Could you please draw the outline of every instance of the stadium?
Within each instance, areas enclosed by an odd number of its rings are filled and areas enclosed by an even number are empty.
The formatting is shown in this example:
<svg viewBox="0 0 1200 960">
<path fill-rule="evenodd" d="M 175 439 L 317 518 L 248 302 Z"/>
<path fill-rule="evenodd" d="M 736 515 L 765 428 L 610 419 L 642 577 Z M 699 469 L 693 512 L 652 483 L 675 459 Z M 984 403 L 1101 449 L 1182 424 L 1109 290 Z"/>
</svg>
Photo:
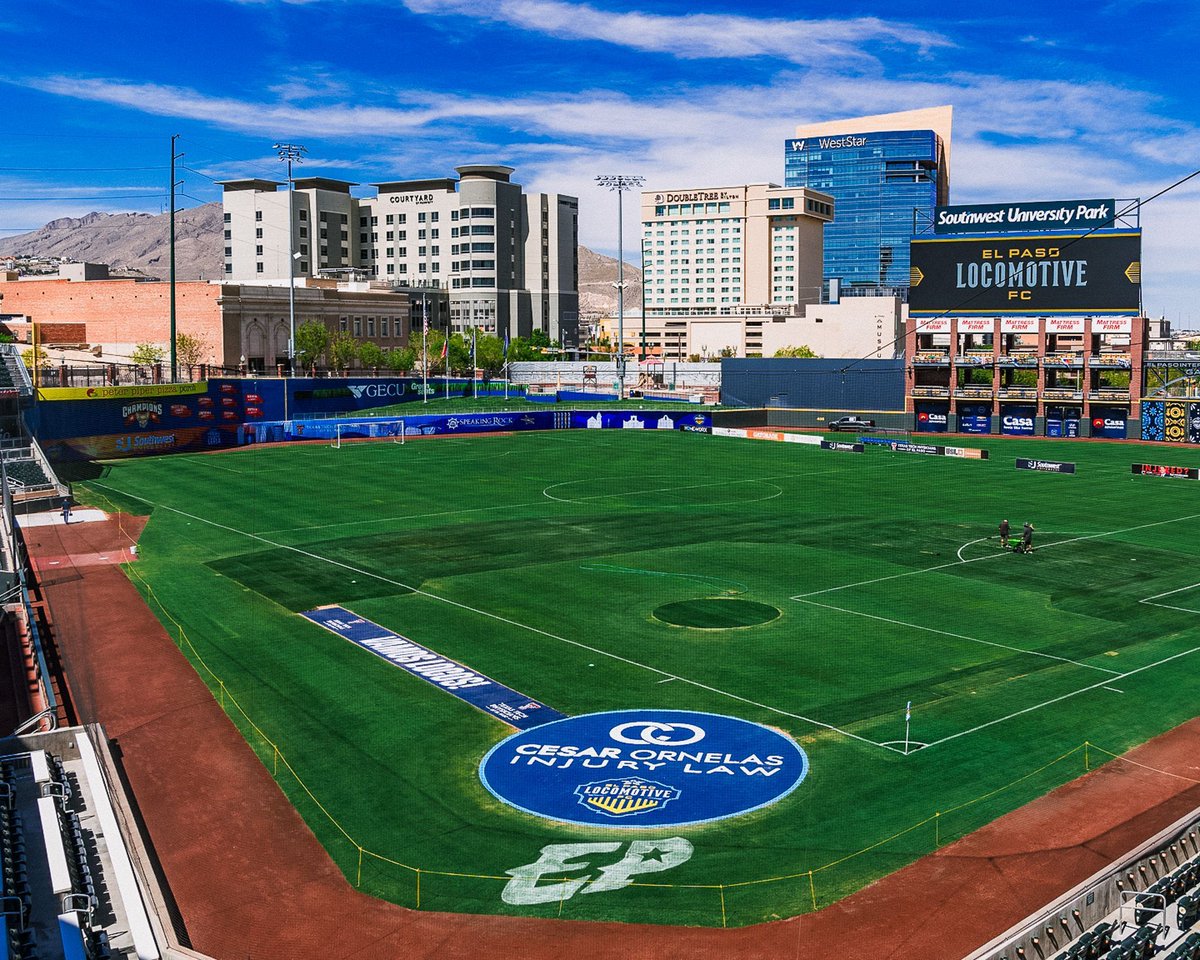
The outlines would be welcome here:
<svg viewBox="0 0 1200 960">
<path fill-rule="evenodd" d="M 91 956 L 444 957 L 513 948 L 528 956 L 921 957 L 1196 956 L 1200 797 L 1194 676 L 1200 641 L 1194 545 L 1200 522 L 1192 485 L 1200 460 L 1192 445 L 1033 437 L 917 435 L 885 426 L 854 436 L 795 426 L 789 410 L 703 408 L 672 402 L 543 403 L 493 397 L 305 414 L 302 381 L 289 385 L 291 420 L 273 419 L 279 382 L 214 380 L 203 384 L 89 389 L 90 396 L 45 395 L 25 456 L 41 480 L 8 487 L 14 743 L 4 752 L 6 864 L 5 935 L 12 956 L 43 956 L 39 887 Z M 1034 526 L 1031 552 L 1004 548 L 997 531 L 1001 520 Z M 230 424 L 182 426 L 204 409 L 233 410 Z M 32 469 L 6 456 L 7 476 Z"/>
</svg>

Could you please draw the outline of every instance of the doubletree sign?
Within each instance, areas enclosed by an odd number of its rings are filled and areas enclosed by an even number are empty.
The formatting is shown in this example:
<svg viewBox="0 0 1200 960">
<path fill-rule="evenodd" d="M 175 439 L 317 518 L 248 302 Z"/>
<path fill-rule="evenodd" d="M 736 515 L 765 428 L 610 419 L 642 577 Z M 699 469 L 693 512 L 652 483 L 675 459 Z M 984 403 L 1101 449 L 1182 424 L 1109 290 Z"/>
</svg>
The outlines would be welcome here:
<svg viewBox="0 0 1200 960">
<path fill-rule="evenodd" d="M 992 237 L 914 239 L 911 244 L 910 315 L 917 317 L 949 314 L 991 316 L 1065 314 L 1137 315 L 1140 311 L 1140 230 L 1085 234 L 999 235 Z"/>
</svg>

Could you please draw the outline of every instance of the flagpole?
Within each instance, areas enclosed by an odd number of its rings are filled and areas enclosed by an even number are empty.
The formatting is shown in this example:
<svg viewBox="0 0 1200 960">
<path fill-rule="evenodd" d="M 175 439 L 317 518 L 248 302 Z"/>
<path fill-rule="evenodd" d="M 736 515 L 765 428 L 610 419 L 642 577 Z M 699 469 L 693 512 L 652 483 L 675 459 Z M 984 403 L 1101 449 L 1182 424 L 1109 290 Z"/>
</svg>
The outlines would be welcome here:
<svg viewBox="0 0 1200 960">
<path fill-rule="evenodd" d="M 423 295 L 423 318 L 424 322 L 423 331 L 423 361 L 422 365 L 423 369 L 423 387 L 422 392 L 423 404 L 428 404 L 428 360 L 427 349 L 428 327 L 428 306 L 427 301 Z"/>
<path fill-rule="evenodd" d="M 449 346 L 450 332 L 448 328 L 446 334 L 446 338 L 444 342 L 444 361 L 445 365 L 444 372 L 445 399 L 448 400 L 450 395 L 449 390 L 450 366 L 449 355 Z"/>
<path fill-rule="evenodd" d="M 477 362 L 477 349 L 476 328 L 472 327 L 472 365 L 473 395 L 474 399 L 478 400 L 478 385 Z"/>
</svg>

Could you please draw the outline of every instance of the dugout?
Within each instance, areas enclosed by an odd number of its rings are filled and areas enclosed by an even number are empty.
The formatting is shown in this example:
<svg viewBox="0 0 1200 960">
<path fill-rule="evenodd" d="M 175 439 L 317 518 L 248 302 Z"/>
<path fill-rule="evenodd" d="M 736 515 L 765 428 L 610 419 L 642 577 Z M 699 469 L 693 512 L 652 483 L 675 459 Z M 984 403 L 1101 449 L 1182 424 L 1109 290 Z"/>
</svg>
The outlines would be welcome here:
<svg viewBox="0 0 1200 960">
<path fill-rule="evenodd" d="M 729 407 L 767 409 L 770 425 L 822 428 L 830 419 L 852 414 L 871 418 L 882 428 L 910 429 L 910 416 L 904 412 L 905 371 L 903 359 L 861 360 L 850 358 L 788 358 L 754 359 L 728 358 L 721 361 L 721 403 Z"/>
</svg>

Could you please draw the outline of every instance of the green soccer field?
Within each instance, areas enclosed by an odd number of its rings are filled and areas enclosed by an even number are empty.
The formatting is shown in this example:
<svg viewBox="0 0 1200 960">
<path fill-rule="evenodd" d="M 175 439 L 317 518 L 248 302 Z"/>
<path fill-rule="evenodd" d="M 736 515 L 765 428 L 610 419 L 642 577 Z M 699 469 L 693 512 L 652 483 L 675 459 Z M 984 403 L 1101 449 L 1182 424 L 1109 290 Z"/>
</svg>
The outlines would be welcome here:
<svg viewBox="0 0 1200 960">
<path fill-rule="evenodd" d="M 1196 714 L 1200 662 L 1199 483 L 1130 476 L 1133 460 L 1200 466 L 1197 450 L 1102 443 L 981 439 L 992 459 L 976 461 L 869 450 L 858 456 L 808 446 L 659 431 L 563 431 L 498 437 L 303 445 L 114 462 L 75 490 L 95 505 L 151 514 L 131 576 L 350 881 L 376 896 L 423 909 L 706 925 L 755 923 L 824 906 Z M 479 761 L 512 728 L 296 615 L 335 603 L 568 715 L 656 707 L 736 716 L 784 731 L 805 749 L 811 767 L 800 787 L 770 807 L 707 825 L 629 831 L 561 824 L 509 808 L 480 784 Z M 685 860 L 608 891 L 571 885 L 641 840 L 646 861 L 662 856 L 654 842 L 680 838 L 692 851 Z M 568 844 L 563 865 L 540 876 L 542 895 L 512 902 L 509 872 L 536 862 L 548 844 Z M 1037 526 L 1032 556 L 1002 552 L 994 536 L 1000 518 Z M 1015 456 L 1077 461 L 1075 477 L 1014 470 Z"/>
</svg>

